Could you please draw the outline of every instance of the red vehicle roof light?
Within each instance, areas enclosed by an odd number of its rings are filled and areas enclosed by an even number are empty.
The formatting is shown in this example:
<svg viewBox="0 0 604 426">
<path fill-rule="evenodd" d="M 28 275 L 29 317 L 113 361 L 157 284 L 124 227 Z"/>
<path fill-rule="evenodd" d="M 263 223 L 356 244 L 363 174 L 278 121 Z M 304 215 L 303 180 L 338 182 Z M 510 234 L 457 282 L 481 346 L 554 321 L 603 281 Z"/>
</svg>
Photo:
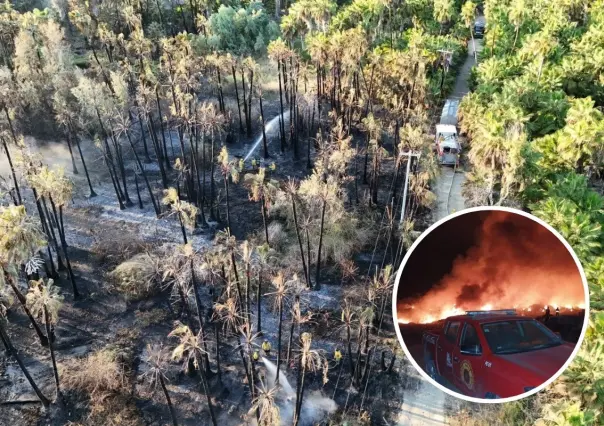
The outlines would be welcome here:
<svg viewBox="0 0 604 426">
<path fill-rule="evenodd" d="M 470 316 L 489 315 L 517 315 L 517 313 L 515 309 L 505 309 L 501 310 L 495 310 L 473 311 L 467 311 L 466 314 Z"/>
</svg>

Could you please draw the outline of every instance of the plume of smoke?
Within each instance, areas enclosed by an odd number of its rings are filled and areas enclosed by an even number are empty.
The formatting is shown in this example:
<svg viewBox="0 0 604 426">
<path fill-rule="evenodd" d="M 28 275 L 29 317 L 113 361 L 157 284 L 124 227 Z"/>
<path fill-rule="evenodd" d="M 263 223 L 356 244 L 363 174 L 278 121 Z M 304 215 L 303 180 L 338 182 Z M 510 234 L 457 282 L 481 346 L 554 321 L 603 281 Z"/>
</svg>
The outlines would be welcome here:
<svg viewBox="0 0 604 426">
<path fill-rule="evenodd" d="M 450 272 L 432 289 L 417 300 L 404 300 L 403 305 L 413 305 L 413 310 L 399 311 L 399 318 L 403 317 L 412 322 L 429 322 L 468 310 L 488 309 L 523 308 L 534 305 L 581 306 L 585 304 L 584 292 L 580 273 L 571 255 L 559 239 L 547 229 L 531 219 L 512 213 L 496 211 L 489 215 L 479 229 L 477 243 L 467 252 L 456 259 Z"/>
</svg>

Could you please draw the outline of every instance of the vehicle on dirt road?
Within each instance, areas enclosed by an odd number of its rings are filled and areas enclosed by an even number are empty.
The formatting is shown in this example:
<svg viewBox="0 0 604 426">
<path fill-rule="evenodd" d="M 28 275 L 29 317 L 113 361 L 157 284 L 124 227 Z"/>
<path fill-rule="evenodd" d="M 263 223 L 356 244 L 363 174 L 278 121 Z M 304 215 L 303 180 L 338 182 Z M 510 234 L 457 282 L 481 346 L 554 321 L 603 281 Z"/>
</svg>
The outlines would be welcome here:
<svg viewBox="0 0 604 426">
<path fill-rule="evenodd" d="M 497 311 L 470 311 L 465 314 L 447 318 L 441 332 L 424 332 L 423 340 L 425 371 L 438 382 L 445 385 L 452 385 L 460 394 L 485 399 L 512 397 L 529 391 L 541 385 L 559 371 L 572 353 L 574 345 L 563 341 L 562 338 L 535 319 L 517 315 L 516 310 L 501 310 Z"/>
<path fill-rule="evenodd" d="M 457 116 L 460 100 L 455 98 L 447 99 L 443 107 L 439 123 L 436 126 L 436 136 L 434 148 L 440 164 L 451 166 L 459 166 L 460 157 L 462 148 L 459 140 L 457 128 L 458 121 Z"/>
<path fill-rule="evenodd" d="M 484 22 L 480 21 L 476 21 L 474 25 L 474 36 L 477 38 L 483 38 L 484 36 L 485 25 Z"/>
<path fill-rule="evenodd" d="M 444 124 L 438 124 L 436 127 L 436 137 L 435 148 L 439 161 L 441 165 L 459 166 L 460 155 L 461 151 L 461 145 L 458 139 L 457 129 L 454 125 Z"/>
</svg>

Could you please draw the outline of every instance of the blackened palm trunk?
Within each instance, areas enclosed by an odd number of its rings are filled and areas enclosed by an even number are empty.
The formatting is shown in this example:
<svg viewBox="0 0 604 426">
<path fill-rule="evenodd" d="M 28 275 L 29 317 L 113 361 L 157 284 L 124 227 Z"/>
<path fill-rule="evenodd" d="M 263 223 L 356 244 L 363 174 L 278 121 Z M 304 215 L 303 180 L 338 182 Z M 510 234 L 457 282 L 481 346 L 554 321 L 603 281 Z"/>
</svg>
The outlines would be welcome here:
<svg viewBox="0 0 604 426">
<path fill-rule="evenodd" d="M 167 146 L 165 134 L 165 130 L 163 121 L 163 117 L 160 100 L 159 93 L 159 86 L 156 86 L 155 88 L 156 104 L 158 111 L 161 132 L 163 145 L 165 167 L 168 171 L 171 168 Z"/>
<path fill-rule="evenodd" d="M 239 118 L 240 132 L 244 133 L 243 123 L 242 121 L 241 112 L 241 108 L 238 89 L 237 82 L 235 67 L 233 65 L 232 68 L 232 75 L 234 83 L 238 113 Z"/>
<path fill-rule="evenodd" d="M 324 198 L 323 203 L 321 217 L 321 221 L 319 239 L 317 256 L 316 273 L 316 280 L 314 288 L 316 290 L 320 289 L 320 282 L 321 260 L 321 256 L 323 236 L 324 227 L 324 223 L 326 208 L 327 200 Z"/>
<path fill-rule="evenodd" d="M 391 358 L 390 363 L 387 370 L 388 373 L 392 373 L 395 363 L 396 359 L 396 355 L 397 354 L 393 353 Z"/>
<path fill-rule="evenodd" d="M 147 124 L 148 130 L 152 140 L 154 150 L 156 154 L 158 166 L 160 170 L 161 179 L 163 188 L 166 189 L 168 188 L 168 181 L 164 164 L 164 157 L 167 156 L 167 152 L 164 152 L 157 137 L 154 121 L 151 114 L 147 114 Z"/>
<path fill-rule="evenodd" d="M 294 224 L 299 247 L 302 264 L 306 282 L 309 289 L 311 285 L 309 271 L 306 264 L 304 252 L 302 242 L 298 225 L 297 212 L 295 200 L 293 193 L 291 195 L 292 208 L 293 212 Z"/>
<path fill-rule="evenodd" d="M 262 97 L 260 94 L 259 98 L 260 110 L 261 119 L 262 133 L 263 141 L 264 157 L 265 159 L 269 158 L 268 150 L 266 133 L 265 128 L 265 120 L 264 116 L 263 107 Z"/>
<path fill-rule="evenodd" d="M 8 334 L 5 329 L 4 323 L 2 319 L 0 319 L 0 335 L 6 347 L 8 355 L 13 357 L 17 362 L 24 375 L 38 397 L 46 409 L 50 405 L 51 401 L 47 398 L 44 395 L 36 384 L 19 355 L 12 343 Z"/>
<path fill-rule="evenodd" d="M 338 385 L 342 374 L 344 362 L 340 361 L 339 363 L 338 374 L 336 382 L 334 387 L 334 391 L 332 397 L 334 400 L 338 389 Z"/>
<path fill-rule="evenodd" d="M 16 175 L 9 149 L 5 139 L 1 137 L 3 144 L 7 157 L 11 171 L 12 176 L 18 203 L 20 205 L 22 204 L 22 200 Z M 8 117 L 8 112 L 7 115 Z"/>
<path fill-rule="evenodd" d="M 354 373 L 354 366 L 352 353 L 351 336 L 351 328 L 349 323 L 348 322 L 346 327 L 347 331 L 347 347 L 349 363 L 350 373 L 352 376 Z"/>
<path fill-rule="evenodd" d="M 152 204 L 157 217 L 159 218 L 161 212 L 158 205 L 154 195 L 149 181 L 142 163 L 137 153 L 129 133 L 129 131 L 126 131 L 127 138 L 135 157 L 135 159 L 141 171 L 146 186 L 149 193 Z"/>
<path fill-rule="evenodd" d="M 262 310 L 261 309 L 262 287 L 262 268 L 258 273 L 257 294 L 256 293 L 257 305 L 257 333 L 262 334 L 261 315 Z"/>
<path fill-rule="evenodd" d="M 127 207 L 133 206 L 133 202 L 131 200 L 129 196 L 127 185 L 127 178 L 126 171 L 123 158 L 123 153 L 118 141 L 116 137 L 114 132 L 112 130 L 111 134 L 111 138 L 113 142 L 115 148 L 117 161 L 122 181 L 124 200 Z"/>
<path fill-rule="evenodd" d="M 36 189 L 32 187 L 32 189 L 37 206 L 43 228 L 45 227 L 47 237 L 49 242 L 53 244 L 55 251 L 57 255 L 57 260 L 58 270 L 61 271 L 65 269 L 64 265 L 61 258 L 59 246 L 56 237 L 52 223 L 46 204 L 44 200 L 40 201 Z"/>
<path fill-rule="evenodd" d="M 167 403 L 170 413 L 172 420 L 173 426 L 178 426 L 178 424 L 175 411 L 170 397 L 162 374 L 159 374 L 159 381 Z"/>
<path fill-rule="evenodd" d="M 207 401 L 210 415 L 212 422 L 213 426 L 217 426 L 217 422 L 212 401 L 211 400 L 209 385 L 207 381 L 206 373 L 204 371 L 200 371 L 200 377 L 203 390 L 206 396 Z M 197 361 L 198 365 L 201 365 L 198 359 Z"/>
<path fill-rule="evenodd" d="M 145 163 L 151 163 L 151 159 L 149 153 L 145 131 L 143 123 L 143 119 L 140 112 L 138 102 L 134 96 L 134 106 L 137 110 L 137 116 L 142 139 L 145 157 Z M 131 121 L 134 121 L 132 112 L 129 112 Z"/>
<path fill-rule="evenodd" d="M 252 124 L 251 113 L 251 109 L 253 89 L 253 84 L 254 74 L 252 70 L 250 70 L 250 80 L 249 89 L 248 104 L 247 108 L 248 114 L 247 129 L 247 133 L 248 137 L 252 137 L 252 129 L 251 122 Z"/>
<path fill-rule="evenodd" d="M 264 196 L 262 196 L 261 200 L 260 200 L 263 223 L 266 244 L 269 245 L 268 221 L 267 217 L 267 213 L 266 204 Z"/>
<path fill-rule="evenodd" d="M 301 376 L 299 382 L 297 386 L 297 390 L 296 407 L 294 419 L 294 426 L 298 426 L 300 419 L 301 410 L 303 398 L 305 387 L 305 367 L 302 363 L 302 358 L 300 356 L 299 371 L 301 371 L 300 376 Z"/>
<path fill-rule="evenodd" d="M 54 346 L 51 338 L 49 344 L 49 349 L 52 363 L 55 382 L 56 390 L 56 394 L 57 400 L 61 396 L 59 376 L 58 370 L 56 362 Z M 44 316 L 46 328 L 47 336 L 51 336 L 52 334 L 50 320 L 50 316 L 48 310 L 46 306 L 44 306 Z"/>
<path fill-rule="evenodd" d="M 206 374 L 212 373 L 211 371 L 208 354 L 207 340 L 205 336 L 205 331 L 203 317 L 203 311 L 201 301 L 199 295 L 198 283 L 195 275 L 193 259 L 190 259 L 190 264 L 191 278 L 194 294 L 196 306 L 197 313 L 200 327 L 199 331 L 202 337 L 202 340 L 205 352 L 203 356 L 204 363 Z"/>
<path fill-rule="evenodd" d="M 220 70 L 221 69 L 217 69 L 218 90 L 218 94 L 219 106 L 220 112 L 224 113 L 225 111 L 224 97 L 223 93 L 222 84 L 222 78 Z"/>
<path fill-rule="evenodd" d="M 243 69 L 241 69 L 241 74 L 243 98 L 243 107 L 245 120 L 246 124 L 247 136 L 251 138 L 251 124 L 250 117 L 248 109 L 247 94 L 245 83 L 245 77 Z"/>
<path fill-rule="evenodd" d="M 182 216 L 181 212 L 178 212 L 179 222 L 183 238 L 183 241 L 185 245 L 189 243 L 188 242 L 186 231 L 182 218 Z"/>
<path fill-rule="evenodd" d="M 368 162 L 369 150 L 370 146 L 369 144 L 370 138 L 369 140 L 369 135 L 367 135 L 366 140 L 365 152 L 364 163 L 363 179 L 363 183 L 366 184 L 368 183 L 367 176 Z"/>
<path fill-rule="evenodd" d="M 229 193 L 229 189 L 228 176 L 226 175 L 225 174 L 224 179 L 226 195 L 226 207 L 227 225 L 227 229 L 228 229 L 231 234 L 232 230 L 230 220 L 230 212 Z"/>
<path fill-rule="evenodd" d="M 217 368 L 217 373 L 219 381 L 222 382 L 221 372 L 220 359 L 220 330 L 218 324 L 219 323 L 214 323 L 214 328 L 216 343 L 215 355 Z"/>
<path fill-rule="evenodd" d="M 79 174 L 76 164 L 74 156 L 72 147 L 71 138 L 68 136 L 66 137 L 67 141 L 68 149 L 69 151 L 72 164 L 72 171 L 75 175 Z"/>
<path fill-rule="evenodd" d="M 84 170 L 88 185 L 89 185 L 90 192 L 89 197 L 91 198 L 97 196 L 96 192 L 95 192 L 91 183 L 91 181 L 89 173 L 82 151 L 79 138 L 70 129 L 70 133 L 74 136 L 72 136 L 74 140 L 80 156 Z"/>
<path fill-rule="evenodd" d="M 249 327 L 250 332 L 252 327 L 251 322 L 251 307 L 250 298 L 251 282 L 251 278 L 250 263 L 246 261 L 246 296 L 245 294 L 246 302 L 246 311 L 247 327 Z"/>
<path fill-rule="evenodd" d="M 285 143 L 286 145 L 285 136 L 284 118 L 283 99 L 283 93 L 281 76 L 282 74 L 282 65 L 280 60 L 278 63 L 278 69 L 279 89 L 280 111 L 280 116 L 279 120 L 280 128 L 281 148 L 281 152 L 285 152 Z"/>
<path fill-rule="evenodd" d="M 279 310 L 278 308 L 279 313 L 278 334 L 278 342 L 277 363 L 276 384 L 280 383 L 279 382 L 280 371 L 281 357 L 281 345 L 282 329 L 283 311 L 283 301 L 281 298 L 279 305 Z"/>
<path fill-rule="evenodd" d="M 210 180 L 211 178 L 210 187 L 210 219 L 214 221 L 217 219 L 217 215 L 215 213 L 215 153 L 215 143 L 214 134 L 212 130 L 211 137 L 211 147 L 210 170 Z"/>
<path fill-rule="evenodd" d="M 290 363 L 290 359 L 293 340 L 295 323 L 295 318 L 293 313 L 292 315 L 292 319 L 290 325 L 289 335 L 288 342 L 286 357 L 286 367 L 288 367 Z"/>
<path fill-rule="evenodd" d="M 72 269 L 70 260 L 67 249 L 67 245 L 65 240 L 64 231 L 58 230 L 61 235 L 61 244 L 62 250 L 64 255 L 71 284 L 74 298 L 74 300 L 80 299 L 80 294 L 77 287 L 74 274 Z M 59 206 L 60 215 L 62 219 L 63 213 L 63 206 Z M 51 199 L 51 204 L 53 204 L 54 209 L 54 203 Z"/>
<path fill-rule="evenodd" d="M 138 180 L 138 176 L 135 172 L 134 176 L 135 178 L 135 184 L 137 195 L 138 203 L 139 205 L 139 209 L 143 209 L 144 207 L 142 201 Z"/>
</svg>

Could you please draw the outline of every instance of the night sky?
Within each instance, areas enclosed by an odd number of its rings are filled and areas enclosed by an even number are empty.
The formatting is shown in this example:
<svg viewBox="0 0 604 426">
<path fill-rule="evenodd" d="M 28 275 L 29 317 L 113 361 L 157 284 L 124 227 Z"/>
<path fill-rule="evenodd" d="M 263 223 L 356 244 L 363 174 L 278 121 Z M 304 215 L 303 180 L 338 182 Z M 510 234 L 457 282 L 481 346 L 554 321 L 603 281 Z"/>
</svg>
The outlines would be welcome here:
<svg viewBox="0 0 604 426">
<path fill-rule="evenodd" d="M 413 252 L 405 266 L 402 274 L 397 297 L 399 301 L 408 297 L 419 297 L 428 291 L 450 272 L 454 261 L 457 257 L 466 253 L 470 248 L 476 244 L 481 224 L 491 212 L 487 211 L 481 211 L 462 215 L 441 225 L 424 238 Z"/>
<path fill-rule="evenodd" d="M 480 302 L 491 304 L 500 302 L 513 303 L 543 303 L 576 304 L 584 301 L 584 292 L 579 271 L 570 253 L 556 236 L 536 221 L 519 214 L 502 211 L 481 211 L 463 214 L 443 223 L 424 238 L 409 258 L 402 273 L 397 296 L 399 300 L 421 298 L 430 291 L 431 297 L 440 296 L 430 302 L 432 308 L 444 303 L 461 305 L 476 304 Z"/>
</svg>

